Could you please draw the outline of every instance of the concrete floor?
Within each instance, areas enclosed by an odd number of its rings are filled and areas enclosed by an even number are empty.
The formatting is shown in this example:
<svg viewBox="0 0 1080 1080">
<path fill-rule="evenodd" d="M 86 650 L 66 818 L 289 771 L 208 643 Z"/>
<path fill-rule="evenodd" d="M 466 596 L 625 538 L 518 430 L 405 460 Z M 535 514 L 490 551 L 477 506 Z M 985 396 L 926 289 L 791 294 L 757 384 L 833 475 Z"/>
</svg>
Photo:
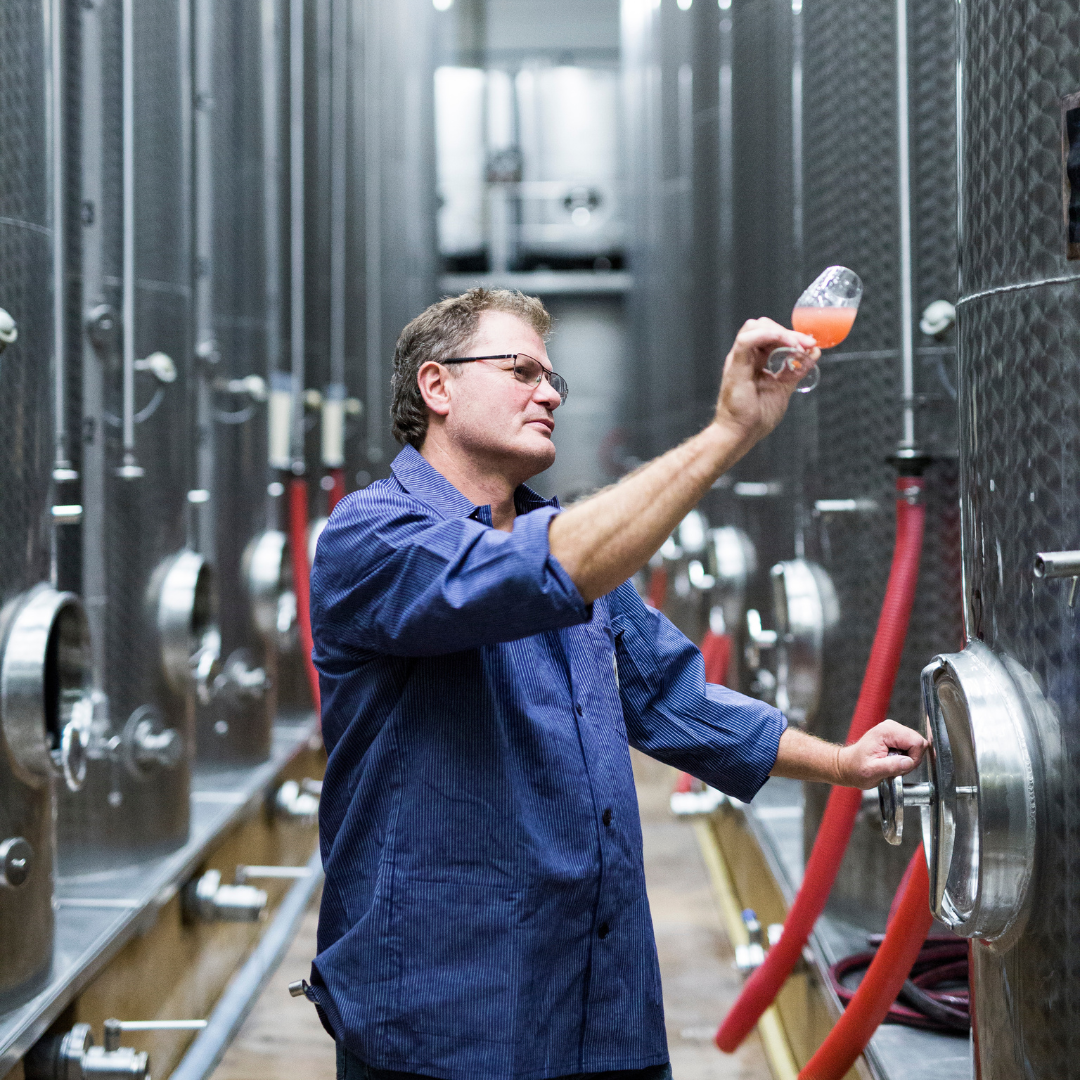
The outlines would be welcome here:
<svg viewBox="0 0 1080 1080">
<path fill-rule="evenodd" d="M 717 1024 L 742 983 L 732 967 L 732 952 L 717 915 L 705 871 L 691 828 L 672 818 L 667 805 L 675 774 L 669 768 L 635 753 L 634 760 L 642 816 L 646 873 L 663 979 L 668 1035 L 674 1080 L 769 1080 L 769 1069 L 755 1032 L 734 1057 L 723 1056 L 711 1042 Z M 313 1008 L 301 999 L 291 999 L 285 989 L 288 982 L 307 976 L 315 945 L 317 907 L 310 909 L 287 956 L 213 1076 L 213 1080 L 332 1080 L 335 1076 L 335 1047 L 319 1025 Z"/>
</svg>

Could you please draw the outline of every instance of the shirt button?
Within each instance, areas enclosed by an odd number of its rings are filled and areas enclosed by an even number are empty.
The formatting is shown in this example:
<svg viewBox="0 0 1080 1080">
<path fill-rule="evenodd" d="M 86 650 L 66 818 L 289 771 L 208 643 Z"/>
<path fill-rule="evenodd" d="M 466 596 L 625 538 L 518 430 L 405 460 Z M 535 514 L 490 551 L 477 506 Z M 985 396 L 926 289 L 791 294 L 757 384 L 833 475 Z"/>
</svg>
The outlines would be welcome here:
<svg viewBox="0 0 1080 1080">
<path fill-rule="evenodd" d="M 610 808 L 606 808 L 603 812 L 602 819 L 604 826 L 610 826 L 612 819 L 612 811 Z"/>
<path fill-rule="evenodd" d="M 598 936 L 601 940 L 607 937 L 610 929 L 609 924 L 605 921 L 600 924 L 598 928 Z"/>
<path fill-rule="evenodd" d="M 576 704 L 575 708 L 578 715 L 581 716 L 583 715 L 583 709 L 581 704 Z"/>
</svg>

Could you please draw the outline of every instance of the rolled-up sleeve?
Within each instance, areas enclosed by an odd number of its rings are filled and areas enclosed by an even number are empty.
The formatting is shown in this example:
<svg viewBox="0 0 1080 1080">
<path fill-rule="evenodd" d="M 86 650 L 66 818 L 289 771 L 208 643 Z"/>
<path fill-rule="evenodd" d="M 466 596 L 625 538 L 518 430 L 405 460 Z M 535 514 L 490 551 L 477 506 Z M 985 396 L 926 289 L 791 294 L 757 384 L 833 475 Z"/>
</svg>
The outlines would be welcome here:
<svg viewBox="0 0 1080 1080">
<path fill-rule="evenodd" d="M 743 801 L 749 801 L 765 782 L 776 760 L 780 737 L 788 723 L 781 712 L 767 704 L 705 681 L 705 666 L 700 651 L 662 615 L 646 607 L 629 582 L 609 595 L 611 618 L 616 644 L 620 695 L 630 744 L 649 755 L 676 767 Z"/>
<path fill-rule="evenodd" d="M 588 621 L 592 610 L 550 551 L 547 526 L 558 509 L 546 505 L 516 518 L 512 532 L 501 532 L 470 518 L 442 518 L 408 494 L 368 489 L 341 503 L 320 536 L 311 581 L 312 625 L 316 660 L 355 651 L 370 651 L 399 656 L 434 656 L 511 640 Z"/>
</svg>

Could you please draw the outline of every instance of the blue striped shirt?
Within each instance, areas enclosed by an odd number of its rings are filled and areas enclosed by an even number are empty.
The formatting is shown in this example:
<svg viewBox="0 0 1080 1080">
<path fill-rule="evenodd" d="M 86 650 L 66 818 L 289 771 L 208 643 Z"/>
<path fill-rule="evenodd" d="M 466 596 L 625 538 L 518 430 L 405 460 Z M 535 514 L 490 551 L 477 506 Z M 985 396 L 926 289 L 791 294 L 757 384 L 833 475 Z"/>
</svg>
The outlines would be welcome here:
<svg viewBox="0 0 1080 1080">
<path fill-rule="evenodd" d="M 370 1066 L 460 1080 L 538 1080 L 582 1072 L 641 1069 L 667 1060 L 659 971 L 645 887 L 640 826 L 628 743 L 746 801 L 755 794 L 773 766 L 785 722 L 778 710 L 705 681 L 701 653 L 662 616 L 646 608 L 630 583 L 589 605 L 549 550 L 548 525 L 560 507 L 522 486 L 512 533 L 492 529 L 490 507 L 474 505 L 409 446 L 393 462 L 393 475 L 341 501 L 319 539 L 311 585 L 314 656 L 320 675 L 324 740 L 329 754 L 319 817 L 325 876 L 312 994 L 338 1039 Z"/>
</svg>

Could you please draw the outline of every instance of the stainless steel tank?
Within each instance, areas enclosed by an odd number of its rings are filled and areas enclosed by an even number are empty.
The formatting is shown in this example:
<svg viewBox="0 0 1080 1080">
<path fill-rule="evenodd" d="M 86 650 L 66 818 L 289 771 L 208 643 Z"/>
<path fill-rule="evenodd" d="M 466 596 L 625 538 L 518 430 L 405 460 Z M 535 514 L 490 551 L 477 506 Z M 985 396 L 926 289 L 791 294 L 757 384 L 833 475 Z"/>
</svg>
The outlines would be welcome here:
<svg viewBox="0 0 1080 1080">
<path fill-rule="evenodd" d="M 1079 942 L 1072 917 L 1076 907 L 1072 857 L 1078 843 L 1072 777 L 1079 758 L 1076 676 L 1080 663 L 1075 596 L 1080 498 L 1076 448 L 1080 338 L 1076 304 L 1080 192 L 1076 51 L 1072 9 L 1043 0 L 1021 7 L 995 0 L 960 5 L 961 171 L 959 340 L 960 464 L 966 647 L 959 657 L 944 657 L 926 673 L 929 711 L 944 721 L 953 770 L 940 769 L 930 836 L 941 861 L 937 881 L 946 917 L 973 941 L 972 985 L 976 1074 L 985 1080 L 1076 1075 L 1078 1026 L 1073 994 Z"/>
<path fill-rule="evenodd" d="M 389 384 L 394 345 L 403 326 L 438 297 L 436 282 L 436 208 L 434 124 L 434 9 L 428 0 L 407 0 L 389 5 L 370 0 L 352 0 L 356 98 L 359 106 L 351 113 L 353 188 L 356 194 L 349 207 L 355 214 L 349 226 L 351 267 L 347 306 L 350 313 L 345 346 L 348 391 L 363 401 L 362 437 L 348 447 L 348 468 L 355 482 L 363 484 L 369 476 L 386 475 L 398 448 L 389 431 Z"/>
<path fill-rule="evenodd" d="M 635 453 L 647 459 L 700 429 L 712 417 L 725 354 L 743 320 L 761 315 L 786 320 L 798 277 L 791 116 L 792 13 L 790 3 L 697 4 L 685 9 L 638 0 L 624 0 L 623 43 L 628 160 L 629 266 L 635 278 L 630 307 L 634 402 L 632 430 L 639 433 Z M 765 610 L 771 605 L 770 567 L 800 550 L 798 470 L 807 402 L 797 400 L 778 434 L 754 450 L 719 482 L 700 507 L 711 522 L 740 530 L 753 545 L 758 571 L 737 589 L 743 611 L 736 611 L 728 594 L 726 628 L 736 641 L 732 679 L 740 689 L 771 693 L 745 661 L 749 639 L 744 609 Z"/>
<path fill-rule="evenodd" d="M 823 655 L 820 702 L 811 729 L 827 738 L 843 740 L 854 710 L 883 598 L 893 548 L 896 462 L 887 461 L 901 449 L 926 455 L 926 532 L 913 614 L 889 715 L 913 727 L 922 724 L 918 674 L 930 654 L 957 647 L 961 638 L 957 499 L 955 351 L 949 330 L 939 340 L 921 331 L 918 316 L 934 301 L 955 301 L 954 4 L 946 0 L 883 1 L 853 7 L 827 0 L 803 7 L 802 21 L 803 276 L 807 281 L 829 264 L 849 265 L 863 278 L 865 293 L 850 338 L 822 357 L 820 386 L 809 397 L 804 483 L 811 519 L 806 535 L 806 557 L 829 576 L 838 603 L 838 633 Z M 831 911 L 867 928 L 880 929 L 909 854 L 880 844 L 876 814 L 864 814 L 858 822 L 830 902 Z M 905 31 L 910 240 L 910 275 L 905 271 L 899 65 L 903 65 L 898 25 Z M 828 792 L 818 785 L 806 785 L 805 843 L 812 844 Z M 911 359 L 913 440 L 904 420 L 904 352 Z"/>
<path fill-rule="evenodd" d="M 72 239 L 74 278 L 80 280 L 78 346 L 72 341 L 70 391 L 79 406 L 82 436 L 76 462 L 81 476 L 83 508 L 78 568 L 93 634 L 95 695 L 86 784 L 81 792 L 61 797 L 58 821 L 61 874 L 95 870 L 179 845 L 188 835 L 190 762 L 194 751 L 195 695 L 208 691 L 217 659 L 213 567 L 195 548 L 203 493 L 195 485 L 192 428 L 193 380 L 191 222 L 191 37 L 187 12 L 166 0 L 81 7 L 69 23 L 79 62 L 70 65 L 71 122 L 78 133 L 70 196 L 81 211 L 81 228 Z"/>
<path fill-rule="evenodd" d="M 266 234 L 280 229 L 281 103 L 284 37 L 280 2 L 236 5 L 213 0 L 197 0 L 193 7 L 195 120 L 194 134 L 195 358 L 197 385 L 198 489 L 208 491 L 208 501 L 196 508 L 198 549 L 216 568 L 220 659 L 197 713 L 196 754 L 200 763 L 259 760 L 268 756 L 277 689 L 277 606 L 285 582 L 284 535 L 279 531 L 268 490 L 266 401 L 271 367 L 279 361 L 281 349 L 281 237 Z"/>
<path fill-rule="evenodd" d="M 62 84 L 63 38 L 58 20 L 61 5 L 17 1 L 4 7 L 0 45 L 0 384 L 0 812 L 0 1010 L 30 997 L 49 973 L 53 949 L 54 814 L 58 773 L 75 789 L 83 780 L 89 719 L 89 633 L 83 607 L 75 595 L 55 588 L 53 504 L 57 406 L 62 404 L 54 358 L 64 339 L 63 221 L 62 108 L 56 92 Z M 67 521 L 78 517 L 76 506 L 58 507 Z"/>
<path fill-rule="evenodd" d="M 521 158 L 521 183 L 518 189 L 518 216 L 517 259 L 526 269 L 534 265 L 606 259 L 608 266 L 622 257 L 624 242 L 620 176 L 622 158 L 618 72 L 597 67 L 527 65 L 514 78 L 514 97 Z"/>
</svg>

